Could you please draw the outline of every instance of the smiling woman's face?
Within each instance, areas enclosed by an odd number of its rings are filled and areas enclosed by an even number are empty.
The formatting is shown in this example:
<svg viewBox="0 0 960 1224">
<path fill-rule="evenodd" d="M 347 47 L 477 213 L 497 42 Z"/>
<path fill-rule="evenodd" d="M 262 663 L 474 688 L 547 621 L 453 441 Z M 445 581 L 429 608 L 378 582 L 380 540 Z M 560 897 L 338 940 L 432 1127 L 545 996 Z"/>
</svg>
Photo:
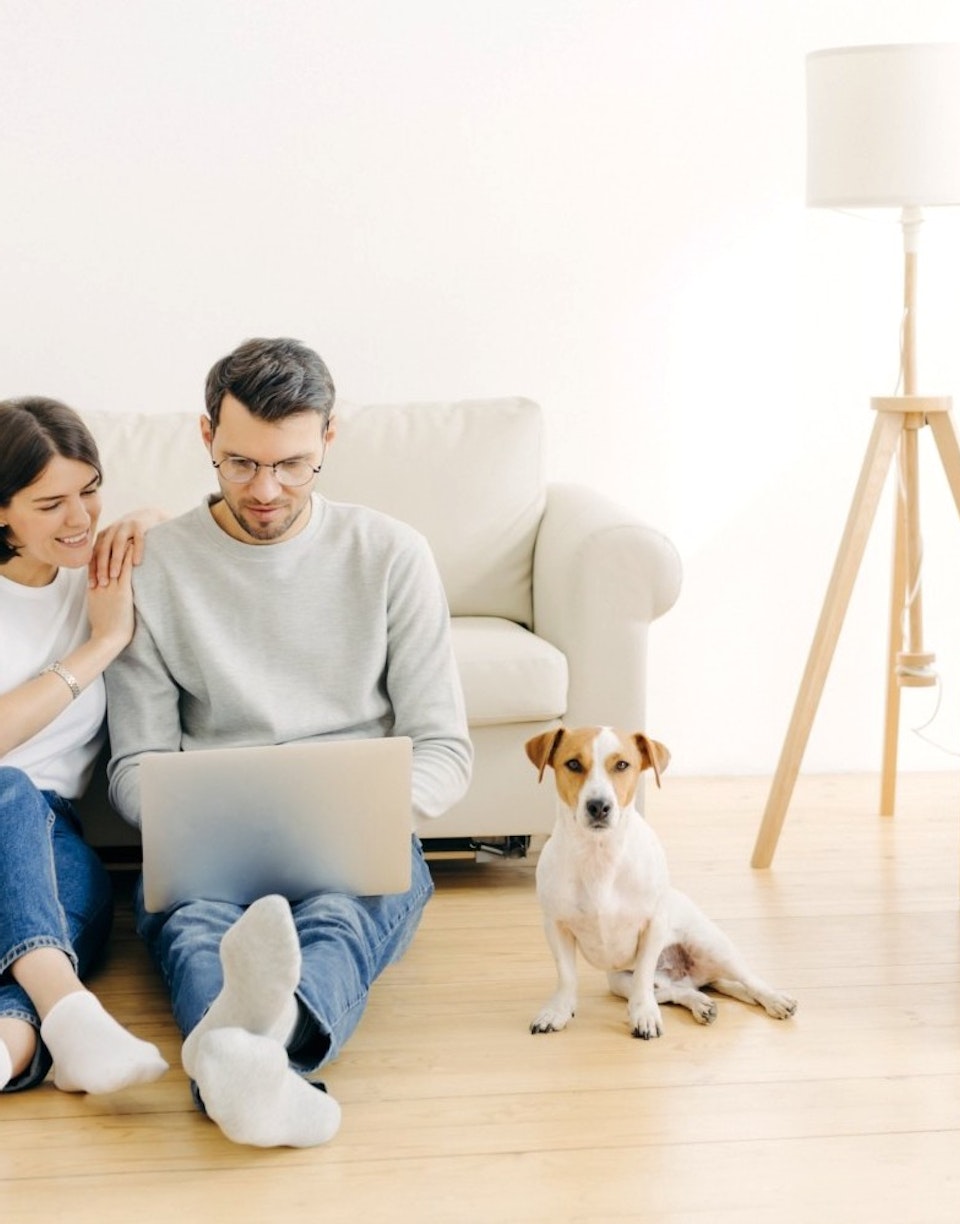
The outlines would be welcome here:
<svg viewBox="0 0 960 1224">
<path fill-rule="evenodd" d="M 19 549 L 19 555 L 9 560 L 0 573 L 14 580 L 40 586 L 52 580 L 61 565 L 73 568 L 87 565 L 90 560 L 101 510 L 100 478 L 95 468 L 84 462 L 55 455 L 36 480 L 16 493 L 6 507 L 0 507 L 0 522 L 8 525 L 7 541 Z"/>
</svg>

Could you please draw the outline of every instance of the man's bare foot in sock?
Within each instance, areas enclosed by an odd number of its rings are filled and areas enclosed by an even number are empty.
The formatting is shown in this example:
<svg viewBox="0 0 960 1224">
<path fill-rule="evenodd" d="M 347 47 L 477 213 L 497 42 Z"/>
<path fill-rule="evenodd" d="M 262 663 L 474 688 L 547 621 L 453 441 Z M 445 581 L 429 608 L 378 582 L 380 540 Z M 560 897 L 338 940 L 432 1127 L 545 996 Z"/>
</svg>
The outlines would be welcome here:
<svg viewBox="0 0 960 1224">
<path fill-rule="evenodd" d="M 184 1069 L 191 1079 L 197 1080 L 196 1067 L 200 1042 L 206 1034 L 225 1028 L 246 1030 L 250 1034 L 271 1037 L 283 1044 L 293 1032 L 298 1014 L 298 1004 L 294 993 L 300 980 L 301 954 L 297 932 L 287 899 L 277 895 L 269 895 L 254 901 L 221 940 L 220 955 L 224 979 L 222 990 L 207 1012 L 183 1043 L 181 1058 Z"/>
<path fill-rule="evenodd" d="M 207 1115 L 217 1123 L 224 1134 L 235 1143 L 263 1147 L 285 1146 L 312 1147 L 329 1141 L 339 1130 L 341 1113 L 339 1103 L 321 1089 L 302 1079 L 289 1065 L 285 1049 L 279 1041 L 235 1028 L 219 1028 L 204 1033 L 197 1043 L 193 1072 Z"/>
</svg>

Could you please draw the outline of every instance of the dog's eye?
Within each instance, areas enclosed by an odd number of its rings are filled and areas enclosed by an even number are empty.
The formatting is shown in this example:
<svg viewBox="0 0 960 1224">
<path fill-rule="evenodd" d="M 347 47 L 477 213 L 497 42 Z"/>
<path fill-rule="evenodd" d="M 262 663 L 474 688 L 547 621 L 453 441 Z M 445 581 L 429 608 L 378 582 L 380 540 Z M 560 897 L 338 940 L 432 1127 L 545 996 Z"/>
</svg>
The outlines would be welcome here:
<svg viewBox="0 0 960 1224">
<path fill-rule="evenodd" d="M 574 773 L 583 773 L 583 765 L 577 758 L 572 758 L 565 762 L 565 768 Z"/>
<path fill-rule="evenodd" d="M 614 770 L 621 773 L 629 768 L 629 762 L 623 759 L 618 759 L 614 766 Z"/>
</svg>

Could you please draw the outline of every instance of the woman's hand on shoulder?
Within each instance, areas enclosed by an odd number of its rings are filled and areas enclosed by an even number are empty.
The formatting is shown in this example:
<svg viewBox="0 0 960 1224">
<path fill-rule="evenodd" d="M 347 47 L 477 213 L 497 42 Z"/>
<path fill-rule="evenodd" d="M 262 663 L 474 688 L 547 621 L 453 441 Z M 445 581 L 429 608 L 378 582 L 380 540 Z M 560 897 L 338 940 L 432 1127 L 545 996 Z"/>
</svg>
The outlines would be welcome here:
<svg viewBox="0 0 960 1224">
<path fill-rule="evenodd" d="M 133 549 L 128 547 L 120 563 L 118 575 L 108 579 L 106 583 L 98 582 L 90 585 L 87 594 L 87 606 L 91 640 L 109 645 L 111 652 L 111 658 L 120 652 L 133 636 L 135 621 L 132 586 Z"/>
<path fill-rule="evenodd" d="M 112 580 L 119 578 L 125 558 L 129 550 L 134 565 L 140 564 L 143 556 L 145 534 L 150 528 L 167 519 L 167 515 L 159 509 L 145 508 L 134 512 L 119 519 L 98 533 L 89 567 L 90 587 L 105 586 Z"/>
</svg>

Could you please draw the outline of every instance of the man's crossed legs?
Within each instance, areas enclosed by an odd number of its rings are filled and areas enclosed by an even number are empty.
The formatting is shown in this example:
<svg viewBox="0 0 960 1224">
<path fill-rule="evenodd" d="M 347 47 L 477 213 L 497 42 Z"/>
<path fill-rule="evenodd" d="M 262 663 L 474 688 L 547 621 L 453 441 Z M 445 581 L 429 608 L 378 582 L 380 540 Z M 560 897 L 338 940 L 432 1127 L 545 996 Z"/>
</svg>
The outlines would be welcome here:
<svg viewBox="0 0 960 1224">
<path fill-rule="evenodd" d="M 363 899 L 325 892 L 292 904 L 278 896 L 266 896 L 245 909 L 222 902 L 196 901 L 162 914 L 146 913 L 137 894 L 138 928 L 167 982 L 177 1023 L 185 1036 L 181 1060 L 204 1110 L 234 1142 L 259 1146 L 314 1146 L 333 1138 L 340 1124 L 340 1106 L 312 1077 L 340 1051 L 361 1018 L 372 982 L 410 944 L 433 886 L 418 843 L 413 844 L 412 889 L 403 894 Z"/>
</svg>

